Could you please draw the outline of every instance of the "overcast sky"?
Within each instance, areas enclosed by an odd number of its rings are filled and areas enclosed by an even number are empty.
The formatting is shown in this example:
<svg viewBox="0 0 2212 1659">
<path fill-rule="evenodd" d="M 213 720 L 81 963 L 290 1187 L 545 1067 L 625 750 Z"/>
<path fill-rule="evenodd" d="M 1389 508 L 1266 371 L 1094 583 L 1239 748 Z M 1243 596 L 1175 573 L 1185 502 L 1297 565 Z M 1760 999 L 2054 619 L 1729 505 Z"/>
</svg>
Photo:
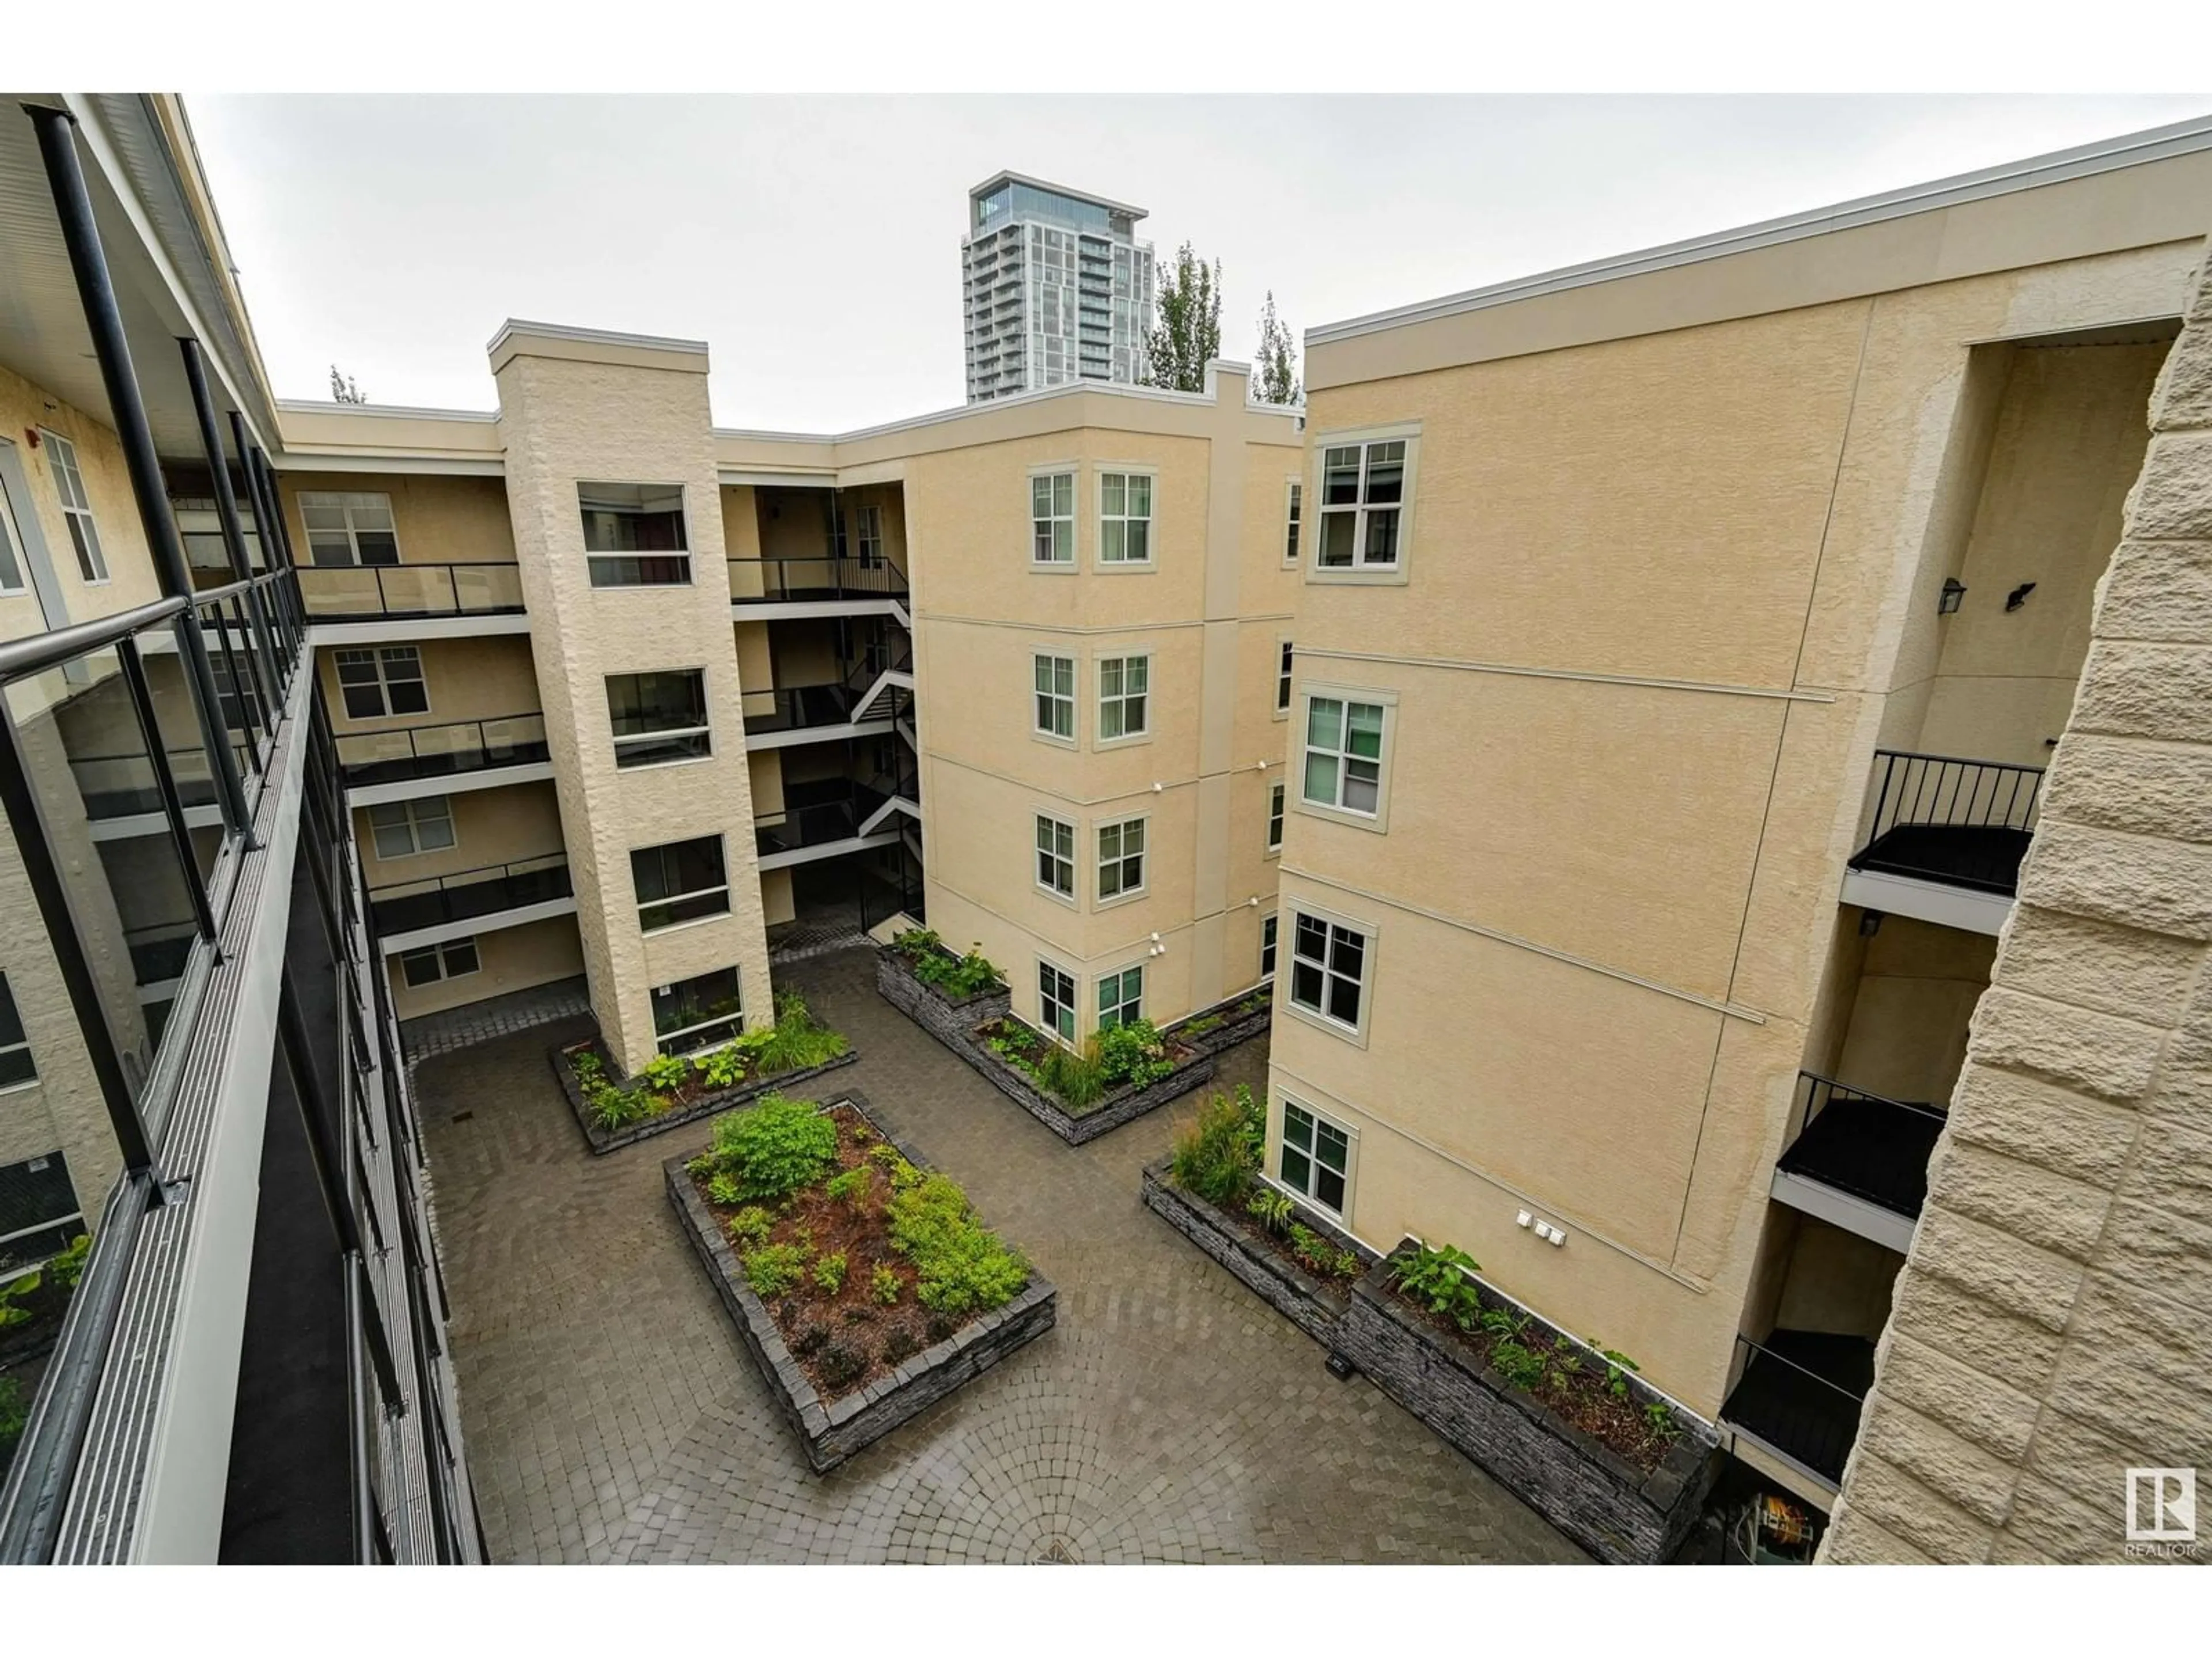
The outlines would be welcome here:
<svg viewBox="0 0 2212 1659">
<path fill-rule="evenodd" d="M 1245 358 L 1266 289 L 1293 330 L 2205 113 L 2203 98 L 872 98 L 200 97 L 187 105 L 278 395 L 323 399 L 333 361 L 376 403 L 489 409 L 496 403 L 483 347 L 506 317 L 708 340 L 718 424 L 799 431 L 841 431 L 959 404 L 963 395 L 958 254 L 968 188 L 1005 167 L 1142 206 L 1163 258 L 1186 239 L 1224 266 L 1224 355 Z"/>
</svg>

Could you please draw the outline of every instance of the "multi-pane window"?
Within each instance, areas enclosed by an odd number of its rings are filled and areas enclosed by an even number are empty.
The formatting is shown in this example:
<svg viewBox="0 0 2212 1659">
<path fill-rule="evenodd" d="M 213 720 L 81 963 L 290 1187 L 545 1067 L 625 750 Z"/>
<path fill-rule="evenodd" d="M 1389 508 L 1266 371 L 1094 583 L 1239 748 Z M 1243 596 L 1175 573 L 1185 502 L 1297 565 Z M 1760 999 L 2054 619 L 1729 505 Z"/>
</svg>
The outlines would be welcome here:
<svg viewBox="0 0 2212 1659">
<path fill-rule="evenodd" d="M 1101 474 L 1101 519 L 1098 557 L 1101 564 L 1131 564 L 1150 562 L 1152 555 L 1150 540 L 1152 480 L 1149 474 L 1107 472 Z"/>
<path fill-rule="evenodd" d="M 854 526 L 857 557 L 861 568 L 877 568 L 884 563 L 881 506 L 871 504 L 859 507 L 855 511 Z"/>
<path fill-rule="evenodd" d="M 1385 709 L 1380 705 L 1316 695 L 1310 698 L 1302 793 L 1305 801 L 1321 805 L 1373 817 L 1377 811 Z"/>
<path fill-rule="evenodd" d="M 1097 740 L 1103 743 L 1144 735 L 1148 732 L 1150 656 L 1141 654 L 1102 658 L 1097 664 L 1099 701 Z"/>
<path fill-rule="evenodd" d="M 0 482 L 0 592 L 15 592 L 24 590 L 25 581 L 21 560 L 17 550 L 21 532 L 13 520 L 12 510 L 3 482 Z"/>
<path fill-rule="evenodd" d="M 87 582 L 106 582 L 110 577 L 72 441 L 60 434 L 42 429 L 40 434 L 82 575 Z"/>
<path fill-rule="evenodd" d="M 609 676 L 606 687 L 616 762 L 618 768 L 642 767 L 704 757 L 712 751 L 702 670 L 678 670 Z"/>
<path fill-rule="evenodd" d="M 0 1088 L 14 1087 L 33 1080 L 37 1075 L 36 1066 L 28 1046 L 27 1036 L 5 975 L 0 973 Z"/>
<path fill-rule="evenodd" d="M 1039 960 L 1039 1021 L 1042 1027 L 1064 1042 L 1073 1043 L 1076 1032 L 1076 983 L 1073 977 L 1048 963 Z"/>
<path fill-rule="evenodd" d="M 722 837 L 712 836 L 632 850 L 630 857 L 641 929 L 649 933 L 704 917 L 729 912 L 729 888 L 726 872 Z"/>
<path fill-rule="evenodd" d="M 478 972 L 481 964 L 475 939 L 471 937 L 402 952 L 398 957 L 403 980 L 409 988 L 420 987 Z"/>
<path fill-rule="evenodd" d="M 1067 899 L 1074 897 L 1074 826 L 1040 813 L 1036 818 L 1036 883 L 1039 887 Z"/>
<path fill-rule="evenodd" d="M 1279 643 L 1275 701 L 1275 707 L 1278 711 L 1288 711 L 1291 703 L 1294 653 L 1292 641 L 1284 641 Z"/>
<path fill-rule="evenodd" d="M 1075 663 L 1073 658 L 1039 653 L 1034 656 L 1035 715 L 1034 730 L 1040 735 L 1072 742 L 1075 727 Z"/>
<path fill-rule="evenodd" d="M 1033 563 L 1042 565 L 1073 565 L 1074 559 L 1074 475 L 1071 472 L 1037 475 L 1032 478 Z"/>
<path fill-rule="evenodd" d="M 579 483 L 578 489 L 584 541 L 592 586 L 602 587 L 689 584 L 691 579 L 682 486 L 591 483 Z"/>
<path fill-rule="evenodd" d="M 1270 914 L 1262 919 L 1260 977 L 1263 980 L 1272 980 L 1275 973 L 1279 933 L 1279 917 Z"/>
<path fill-rule="evenodd" d="M 1136 894 L 1145 888 L 1145 848 L 1146 824 L 1143 817 L 1098 826 L 1098 874 L 1097 897 L 1101 902 Z"/>
<path fill-rule="evenodd" d="M 1141 963 L 1102 975 L 1097 983 L 1098 1028 L 1102 1032 L 1142 1018 L 1143 969 Z"/>
<path fill-rule="evenodd" d="M 1294 563 L 1298 560 L 1302 507 L 1303 483 L 1298 481 L 1291 481 L 1287 487 L 1286 532 L 1285 553 L 1285 562 Z"/>
<path fill-rule="evenodd" d="M 1394 569 L 1399 562 L 1401 520 L 1407 443 L 1401 439 L 1330 447 L 1324 453 L 1322 513 L 1317 563 L 1323 569 Z"/>
<path fill-rule="evenodd" d="M 1298 912 L 1294 923 L 1291 1000 L 1294 1006 L 1355 1030 L 1361 1022 L 1367 942 L 1365 935 L 1355 929 Z"/>
<path fill-rule="evenodd" d="M 298 499 L 313 564 L 319 566 L 390 566 L 400 562 L 389 495 L 382 492 L 301 492 Z"/>
<path fill-rule="evenodd" d="M 1284 831 L 1285 790 L 1285 783 L 1278 781 L 1270 787 L 1266 849 L 1271 853 L 1279 851 L 1282 846 Z"/>
<path fill-rule="evenodd" d="M 347 718 L 359 720 L 427 713 L 429 708 L 426 682 L 417 647 L 410 645 L 336 650 L 334 665 Z"/>
<path fill-rule="evenodd" d="M 60 1254 L 88 1231 L 64 1155 L 58 1150 L 0 1166 L 0 1275 L 10 1276 Z"/>
<path fill-rule="evenodd" d="M 368 809 L 378 859 L 389 860 L 453 848 L 457 841 L 449 801 L 444 795 L 374 805 Z"/>
<path fill-rule="evenodd" d="M 210 652 L 210 672 L 216 689 L 218 708 L 223 726 L 232 731 L 261 724 L 261 703 L 251 667 L 231 653 L 219 649 Z"/>
<path fill-rule="evenodd" d="M 738 970 L 733 965 L 652 989 L 650 1001 L 659 1054 L 684 1054 L 716 1046 L 742 1034 L 743 1012 Z"/>
<path fill-rule="evenodd" d="M 1285 1099 L 1279 1175 L 1284 1185 L 1337 1215 L 1344 1214 L 1350 1166 L 1350 1135 L 1345 1128 Z"/>
</svg>

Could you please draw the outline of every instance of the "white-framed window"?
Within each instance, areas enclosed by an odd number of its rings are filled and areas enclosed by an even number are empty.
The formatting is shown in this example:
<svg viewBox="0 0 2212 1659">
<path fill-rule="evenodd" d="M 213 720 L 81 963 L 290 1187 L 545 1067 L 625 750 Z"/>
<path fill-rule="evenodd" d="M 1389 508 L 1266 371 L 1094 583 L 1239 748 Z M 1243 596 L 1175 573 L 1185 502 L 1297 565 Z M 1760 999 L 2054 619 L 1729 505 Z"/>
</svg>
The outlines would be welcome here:
<svg viewBox="0 0 2212 1659">
<path fill-rule="evenodd" d="M 1308 701 L 1301 799 L 1316 806 L 1372 817 L 1379 812 L 1381 772 L 1387 712 L 1384 704 L 1331 696 L 1310 695 Z"/>
<path fill-rule="evenodd" d="M 1262 918 L 1260 974 L 1261 981 L 1272 981 L 1275 974 L 1279 934 L 1279 915 L 1271 914 Z"/>
<path fill-rule="evenodd" d="M 1139 653 L 1100 658 L 1097 663 L 1099 700 L 1097 741 L 1103 744 L 1149 735 L 1149 653 Z"/>
<path fill-rule="evenodd" d="M 334 652 L 336 673 L 345 714 L 352 720 L 428 713 L 430 706 L 418 648 L 411 645 L 340 649 Z"/>
<path fill-rule="evenodd" d="M 1036 882 L 1040 889 L 1072 902 L 1075 892 L 1074 866 L 1075 827 L 1044 814 L 1037 814 L 1035 820 L 1036 859 Z"/>
<path fill-rule="evenodd" d="M 1270 854 L 1279 853 L 1283 843 L 1286 787 L 1285 782 L 1278 781 L 1270 786 L 1266 845 L 1266 851 Z"/>
<path fill-rule="evenodd" d="M 26 591 L 23 556 L 19 551 L 21 529 L 15 521 L 12 507 L 3 481 L 0 481 L 0 593 L 15 593 Z"/>
<path fill-rule="evenodd" d="M 1064 1043 L 1073 1044 L 1076 1034 L 1076 983 L 1073 977 L 1047 961 L 1038 959 L 1038 994 L 1039 1027 Z"/>
<path fill-rule="evenodd" d="M 6 975 L 0 972 L 0 1090 L 18 1087 L 37 1080 L 37 1069 Z"/>
<path fill-rule="evenodd" d="M 1035 701 L 1033 727 L 1035 734 L 1072 744 L 1075 737 L 1076 692 L 1076 663 L 1073 657 L 1039 653 L 1033 657 Z"/>
<path fill-rule="evenodd" d="M 1403 437 L 1328 445 L 1322 453 L 1321 518 L 1316 563 L 1320 571 L 1395 572 L 1401 562 L 1405 484 L 1413 440 Z"/>
<path fill-rule="evenodd" d="M 744 1027 L 739 970 L 732 965 L 652 989 L 650 999 L 659 1053 L 665 1054 L 688 1054 L 720 1045 L 741 1034 Z"/>
<path fill-rule="evenodd" d="M 859 564 L 864 568 L 878 568 L 885 562 L 881 507 L 876 504 L 866 504 L 856 507 L 854 520 L 854 538 Z"/>
<path fill-rule="evenodd" d="M 1295 565 L 1298 562 L 1303 500 L 1303 482 L 1293 478 L 1288 482 L 1286 488 L 1286 532 L 1284 559 L 1286 564 Z"/>
<path fill-rule="evenodd" d="M 651 933 L 729 911 L 729 893 L 722 836 L 716 835 L 634 849 L 630 854 L 641 931 Z"/>
<path fill-rule="evenodd" d="M 1285 1098 L 1282 1135 L 1279 1151 L 1278 1175 L 1284 1185 L 1323 1209 L 1340 1217 L 1346 1212 L 1355 1136 L 1352 1131 L 1316 1111 Z"/>
<path fill-rule="evenodd" d="M 377 804 L 368 808 L 377 858 L 386 860 L 452 848 L 458 842 L 448 798 L 441 794 L 401 801 Z"/>
<path fill-rule="evenodd" d="M 481 966 L 476 939 L 470 937 L 401 952 L 398 959 L 404 982 L 411 988 L 477 973 Z"/>
<path fill-rule="evenodd" d="M 1294 659 L 1293 641 L 1284 640 L 1279 643 L 1274 711 L 1279 715 L 1286 714 L 1291 706 Z"/>
<path fill-rule="evenodd" d="M 82 578 L 88 583 L 106 583 L 110 574 L 71 439 L 49 429 L 40 430 Z"/>
<path fill-rule="evenodd" d="M 401 562 L 389 495 L 383 492 L 300 492 L 297 499 L 309 547 L 311 564 L 322 567 L 388 566 Z"/>
<path fill-rule="evenodd" d="M 1145 890 L 1146 821 L 1142 816 L 1097 826 L 1097 897 L 1100 903 L 1135 896 Z"/>
<path fill-rule="evenodd" d="M 1357 1032 L 1363 1029 L 1370 941 L 1367 933 L 1358 928 L 1294 910 L 1290 999 L 1292 1006 L 1328 1023 Z"/>
<path fill-rule="evenodd" d="M 1109 471 L 1100 473 L 1100 540 L 1097 557 L 1102 565 L 1138 565 L 1152 563 L 1152 551 L 1150 537 L 1153 479 L 1150 475 L 1138 472 Z"/>
<path fill-rule="evenodd" d="M 1033 532 L 1032 565 L 1048 567 L 1073 567 L 1075 558 L 1074 541 L 1075 476 L 1072 471 L 1036 474 L 1031 477 Z"/>
<path fill-rule="evenodd" d="M 659 671 L 606 677 L 606 688 L 616 763 L 620 769 L 652 766 L 703 757 L 713 751 L 702 669 Z"/>
<path fill-rule="evenodd" d="M 579 482 L 577 490 L 591 585 L 595 587 L 623 587 L 690 584 L 691 572 L 683 485 Z"/>
<path fill-rule="evenodd" d="M 1097 981 L 1097 1030 L 1103 1031 L 1143 1018 L 1143 968 L 1141 963 L 1102 975 Z"/>
</svg>

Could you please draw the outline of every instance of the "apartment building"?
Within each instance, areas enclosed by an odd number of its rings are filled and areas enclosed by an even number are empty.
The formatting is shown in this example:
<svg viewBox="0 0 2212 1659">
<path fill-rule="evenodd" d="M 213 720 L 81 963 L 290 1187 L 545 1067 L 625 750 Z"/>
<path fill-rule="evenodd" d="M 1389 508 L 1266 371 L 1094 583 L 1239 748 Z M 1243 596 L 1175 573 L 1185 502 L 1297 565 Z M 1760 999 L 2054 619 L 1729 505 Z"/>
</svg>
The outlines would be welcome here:
<svg viewBox="0 0 2212 1659">
<path fill-rule="evenodd" d="M 1134 237 L 1146 210 L 1074 191 L 1018 173 L 1000 172 L 969 192 L 969 228 L 962 242 L 967 395 L 971 403 L 1040 391 L 1080 380 L 1134 384 L 1145 380 L 1155 283 L 1152 245 Z"/>
<path fill-rule="evenodd" d="M 2212 217 L 2212 126 L 2197 123 L 1318 329 L 1309 336 L 1310 421 L 1280 923 L 1284 965 L 1271 1059 L 1269 1172 L 1384 1249 L 1408 1233 L 1463 1246 L 1493 1281 L 1554 1322 L 1637 1358 L 1649 1380 L 1721 1424 L 1741 1461 L 1825 1509 L 1842 1479 L 1973 1028 L 2044 1108 L 1938 1161 L 1938 1190 L 1996 1229 L 1987 1260 L 2047 1197 L 2020 1147 L 2100 1117 L 2095 1073 L 2067 1071 L 2037 1036 L 2033 1000 L 1985 996 L 2000 939 L 2026 979 L 2048 986 L 2084 953 L 2120 963 L 2135 936 L 2109 921 L 2014 909 L 2022 862 L 2045 859 L 2042 777 L 2078 700 L 2095 597 L 2147 453 L 2146 409 L 2186 308 Z M 1923 1333 L 1972 1312 L 1953 1267 L 1914 1279 Z M 2166 997 L 2203 956 L 2200 921 L 2167 923 Z"/>
</svg>

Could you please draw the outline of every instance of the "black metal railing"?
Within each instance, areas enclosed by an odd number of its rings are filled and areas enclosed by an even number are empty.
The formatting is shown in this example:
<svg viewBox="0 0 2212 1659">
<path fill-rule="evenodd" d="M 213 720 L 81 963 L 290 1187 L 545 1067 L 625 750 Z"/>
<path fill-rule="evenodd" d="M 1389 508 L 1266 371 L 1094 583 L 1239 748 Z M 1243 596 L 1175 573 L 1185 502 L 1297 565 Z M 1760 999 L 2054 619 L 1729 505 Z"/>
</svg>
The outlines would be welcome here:
<svg viewBox="0 0 2212 1659">
<path fill-rule="evenodd" d="M 388 884 L 368 890 L 369 910 L 375 931 L 380 937 L 403 934 L 444 924 L 477 920 L 573 896 L 573 884 L 566 854 L 553 854 L 411 882 Z"/>
<path fill-rule="evenodd" d="M 1813 1180 L 1906 1218 L 1917 1218 L 1925 1201 L 1929 1158 L 1947 1121 L 1946 1111 L 1931 1104 L 1898 1101 L 1862 1091 L 1810 1072 L 1802 1072 L 1799 1083 L 1801 1128 L 1777 1164 L 1782 1171 Z"/>
<path fill-rule="evenodd" d="M 856 696 L 845 683 L 831 682 L 745 694 L 744 732 L 749 738 L 776 732 L 850 724 Z"/>
<path fill-rule="evenodd" d="M 163 804 L 150 756 L 141 751 L 70 756 L 70 763 L 87 817 L 94 822 L 159 813 Z M 196 744 L 167 746 L 166 755 L 180 802 L 190 810 L 220 805 L 215 778 L 206 762 L 205 751 Z M 244 744 L 235 741 L 231 747 L 242 776 L 252 770 Z"/>
<path fill-rule="evenodd" d="M 1723 1425 L 1754 1437 L 1832 1484 L 1839 1484 L 1858 1429 L 1864 1399 L 1871 1382 L 1874 1344 L 1863 1339 L 1778 1329 L 1762 1344 L 1741 1336 L 1736 1339 L 1736 1379 L 1719 1414 Z"/>
<path fill-rule="evenodd" d="M 335 620 L 356 617 L 425 617 L 520 614 L 525 608 L 518 564 L 513 561 L 477 561 L 350 566 L 306 566 L 299 571 L 301 590 L 307 614 L 319 620 Z"/>
<path fill-rule="evenodd" d="M 483 770 L 546 762 L 550 757 L 543 714 L 532 713 L 503 717 L 407 727 L 338 737 L 334 744 L 344 784 L 353 787 L 424 779 L 446 778 Z"/>
<path fill-rule="evenodd" d="M 787 786 L 783 811 L 767 821 L 756 820 L 757 855 L 763 856 L 800 850 L 855 838 L 862 823 L 885 803 L 887 795 L 856 781 L 840 778 Z"/>
<path fill-rule="evenodd" d="M 2016 891 L 2018 872 L 2038 820 L 2043 768 L 1903 751 L 1876 750 L 1874 788 L 1875 803 L 1868 842 L 1849 862 L 1852 869 L 1910 877 L 2008 896 Z"/>
<path fill-rule="evenodd" d="M 877 598 L 904 598 L 908 593 L 904 574 L 887 559 L 863 560 L 856 556 L 827 554 L 811 556 L 781 556 L 726 559 L 732 600 L 735 605 Z"/>
</svg>

